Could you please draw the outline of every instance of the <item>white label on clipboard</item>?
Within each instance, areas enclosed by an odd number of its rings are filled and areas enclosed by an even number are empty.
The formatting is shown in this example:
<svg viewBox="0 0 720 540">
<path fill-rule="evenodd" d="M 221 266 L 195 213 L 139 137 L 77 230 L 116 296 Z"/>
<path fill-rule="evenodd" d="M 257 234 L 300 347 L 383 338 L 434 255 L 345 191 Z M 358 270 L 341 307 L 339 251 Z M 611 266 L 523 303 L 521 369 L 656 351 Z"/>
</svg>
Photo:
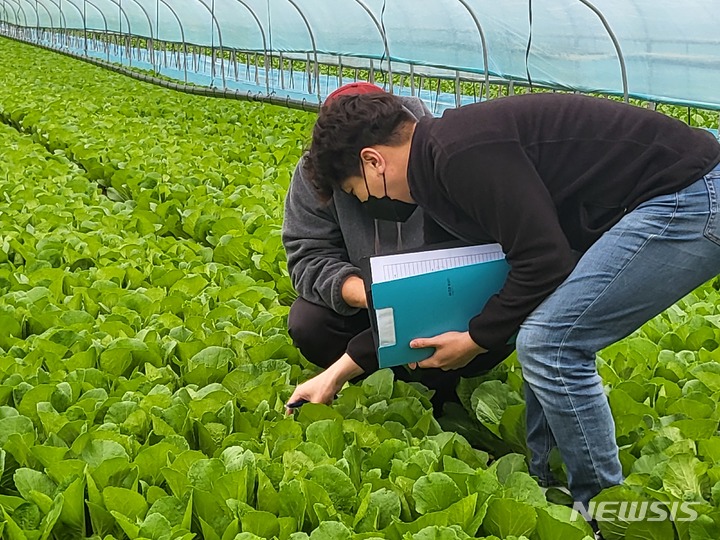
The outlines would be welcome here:
<svg viewBox="0 0 720 540">
<path fill-rule="evenodd" d="M 384 308 L 376 310 L 376 315 L 378 330 L 378 335 L 379 347 L 388 347 L 396 345 L 396 340 L 394 314 L 393 308 Z"/>
</svg>

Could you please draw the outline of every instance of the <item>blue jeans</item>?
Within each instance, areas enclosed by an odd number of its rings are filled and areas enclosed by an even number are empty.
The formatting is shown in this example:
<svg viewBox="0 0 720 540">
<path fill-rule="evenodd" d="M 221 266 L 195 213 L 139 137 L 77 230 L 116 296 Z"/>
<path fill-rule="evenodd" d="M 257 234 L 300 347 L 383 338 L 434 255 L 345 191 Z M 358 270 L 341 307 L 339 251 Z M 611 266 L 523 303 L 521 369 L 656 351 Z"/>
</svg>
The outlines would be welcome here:
<svg viewBox="0 0 720 540">
<path fill-rule="evenodd" d="M 517 352 L 524 376 L 527 407 L 527 435 L 531 458 L 530 472 L 545 484 L 552 483 L 547 456 L 556 444 L 568 471 L 569 484 L 574 500 L 586 503 L 603 489 L 623 482 L 612 416 L 596 366 L 596 352 L 628 335 L 697 287 L 720 273 L 720 217 L 719 212 L 720 170 L 719 166 L 703 178 L 677 193 L 655 197 L 626 215 L 585 253 L 572 273 L 522 324 L 517 339 Z"/>
</svg>

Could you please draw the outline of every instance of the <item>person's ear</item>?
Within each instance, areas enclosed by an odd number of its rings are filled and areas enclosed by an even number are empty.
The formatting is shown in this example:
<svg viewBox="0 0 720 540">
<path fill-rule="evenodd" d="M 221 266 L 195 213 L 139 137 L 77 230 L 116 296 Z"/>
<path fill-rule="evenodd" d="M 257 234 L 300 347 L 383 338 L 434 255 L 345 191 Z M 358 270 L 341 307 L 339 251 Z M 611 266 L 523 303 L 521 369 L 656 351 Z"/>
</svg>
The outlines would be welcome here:
<svg viewBox="0 0 720 540">
<path fill-rule="evenodd" d="M 360 155 L 364 165 L 368 166 L 376 170 L 377 174 L 382 174 L 384 172 L 386 164 L 384 158 L 375 148 L 371 147 L 367 147 L 362 149 Z"/>
</svg>

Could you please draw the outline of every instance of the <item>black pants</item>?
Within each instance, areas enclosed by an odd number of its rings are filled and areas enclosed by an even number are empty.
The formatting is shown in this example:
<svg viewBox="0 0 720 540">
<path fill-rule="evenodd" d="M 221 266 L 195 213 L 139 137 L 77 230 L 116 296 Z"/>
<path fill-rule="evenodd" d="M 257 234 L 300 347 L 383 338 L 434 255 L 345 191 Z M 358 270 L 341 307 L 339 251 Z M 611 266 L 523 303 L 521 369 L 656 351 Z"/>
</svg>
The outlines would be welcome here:
<svg viewBox="0 0 720 540">
<path fill-rule="evenodd" d="M 311 303 L 299 297 L 291 307 L 288 323 L 289 333 L 295 345 L 310 362 L 322 368 L 327 368 L 346 352 L 365 370 L 365 377 L 379 368 L 367 310 L 363 310 L 352 316 L 341 316 L 331 309 Z M 436 411 L 442 411 L 442 404 L 448 401 L 457 401 L 456 386 L 461 376 L 471 377 L 482 374 L 501 362 L 513 351 L 514 347 L 510 346 L 500 351 L 492 351 L 479 356 L 465 368 L 446 371 L 436 368 L 419 369 L 416 373 L 412 373 L 404 366 L 393 367 L 396 379 L 407 381 L 415 380 L 420 382 L 436 393 L 431 400 Z"/>
</svg>

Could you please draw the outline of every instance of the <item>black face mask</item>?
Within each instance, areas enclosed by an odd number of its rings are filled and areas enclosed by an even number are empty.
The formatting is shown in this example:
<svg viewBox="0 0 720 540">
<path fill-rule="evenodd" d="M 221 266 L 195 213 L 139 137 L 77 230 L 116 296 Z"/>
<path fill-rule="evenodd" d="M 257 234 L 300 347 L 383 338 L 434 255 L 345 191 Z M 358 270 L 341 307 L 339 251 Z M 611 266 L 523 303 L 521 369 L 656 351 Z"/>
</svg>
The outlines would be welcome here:
<svg viewBox="0 0 720 540">
<path fill-rule="evenodd" d="M 376 219 L 397 222 L 406 222 L 417 208 L 418 205 L 390 198 L 387 193 L 387 188 L 385 175 L 383 172 L 383 178 L 385 194 L 379 198 L 370 194 L 363 164 L 361 162 L 361 168 L 366 187 L 368 191 L 368 200 L 361 202 L 363 209 L 371 216 Z"/>
</svg>

